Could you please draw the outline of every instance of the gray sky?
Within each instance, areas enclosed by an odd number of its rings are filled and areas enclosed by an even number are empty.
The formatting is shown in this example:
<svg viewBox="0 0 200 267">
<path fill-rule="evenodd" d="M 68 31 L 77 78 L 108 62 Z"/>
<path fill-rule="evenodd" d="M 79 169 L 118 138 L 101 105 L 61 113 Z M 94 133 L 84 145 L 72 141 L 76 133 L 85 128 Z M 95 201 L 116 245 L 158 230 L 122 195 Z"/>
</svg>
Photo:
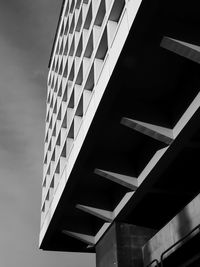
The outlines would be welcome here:
<svg viewBox="0 0 200 267">
<path fill-rule="evenodd" d="M 95 267 L 95 256 L 82 254 L 64 253 L 45 252 L 38 249 L 38 238 L 39 234 L 42 170 L 45 108 L 47 67 L 59 13 L 62 0 L 0 0 L 0 267 L 28 267 L 38 266 L 45 267 Z"/>
</svg>

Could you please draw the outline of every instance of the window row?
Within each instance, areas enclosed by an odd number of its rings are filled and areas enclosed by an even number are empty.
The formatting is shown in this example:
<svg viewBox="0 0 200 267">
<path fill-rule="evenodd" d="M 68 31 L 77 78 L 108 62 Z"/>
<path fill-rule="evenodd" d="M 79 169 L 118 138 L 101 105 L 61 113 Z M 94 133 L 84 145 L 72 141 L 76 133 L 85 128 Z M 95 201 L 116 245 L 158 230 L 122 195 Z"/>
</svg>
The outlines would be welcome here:
<svg viewBox="0 0 200 267">
<path fill-rule="evenodd" d="M 103 64 L 106 54 L 108 50 L 108 40 L 111 36 L 110 35 L 108 39 L 108 34 L 110 29 L 107 24 L 107 26 L 103 34 L 97 50 L 96 51 L 96 56 L 92 65 L 90 69 L 89 73 L 87 73 L 89 67 L 91 63 L 88 58 L 84 57 L 81 64 L 76 63 L 80 61 L 79 58 L 74 57 L 76 58 L 72 65 L 68 78 L 67 86 L 68 88 L 64 90 L 64 95 L 63 92 L 63 84 L 64 83 L 60 82 L 59 88 L 55 89 L 53 94 L 51 90 L 50 93 L 52 96 L 49 109 L 47 114 L 47 118 L 48 128 L 46 133 L 45 142 L 48 142 L 49 138 L 51 138 L 50 133 L 49 135 L 48 129 L 52 130 L 54 124 L 56 120 L 56 113 L 59 121 L 59 113 L 58 102 L 61 102 L 58 97 L 62 97 L 62 101 L 66 102 L 71 91 L 74 90 L 73 94 L 69 101 L 69 104 L 71 107 L 75 105 L 73 99 L 74 94 L 76 100 L 77 90 L 82 91 L 81 86 L 84 86 L 84 90 L 92 90 L 95 83 L 97 83 Z M 65 70 L 67 73 L 68 64 L 67 62 L 65 66 Z M 73 84 L 75 89 L 71 89 Z M 55 92 L 59 91 L 56 96 Z M 70 56 L 67 60 L 70 61 Z M 83 78 L 88 77 L 85 79 Z"/>
<path fill-rule="evenodd" d="M 46 125 L 43 185 L 43 194 L 42 209 L 44 213 L 48 210 L 47 206 L 49 205 L 53 191 L 56 187 L 55 179 L 59 180 L 63 170 L 63 166 L 66 164 L 75 140 L 80 128 L 85 114 L 92 96 L 93 90 L 98 81 L 108 51 L 112 44 L 117 28 L 119 20 L 125 5 L 125 0 L 104 0 L 100 1 L 70 1 L 68 1 L 68 17 L 63 20 L 61 30 L 62 36 L 60 36 L 58 52 L 63 55 L 55 55 L 53 59 L 53 69 L 50 70 L 50 74 L 48 80 L 47 109 Z M 87 2 L 88 6 L 85 15 L 85 19 L 83 19 L 83 8 Z M 96 5 L 96 15 L 94 19 L 94 2 L 100 4 Z M 104 24 L 103 21 L 107 11 L 105 10 L 110 10 Z M 67 38 L 64 34 L 67 26 L 68 33 Z"/>
<path fill-rule="evenodd" d="M 58 116 L 55 122 L 53 129 L 51 127 L 51 133 L 48 131 L 47 135 L 47 139 L 45 143 L 45 148 L 44 167 L 44 176 L 49 173 L 49 169 L 50 161 L 54 158 L 55 154 L 53 150 L 55 146 L 60 146 L 64 141 L 68 133 L 71 139 L 75 139 L 78 133 L 81 120 L 83 116 L 86 112 L 92 95 L 92 91 L 87 90 L 83 90 L 80 86 L 75 85 L 74 89 L 70 95 L 68 103 L 62 102 L 59 111 Z M 92 78 L 90 75 L 88 80 Z M 47 141 L 50 137 L 49 142 Z M 50 134 L 52 135 L 49 137 Z M 92 70 L 93 72 L 93 67 Z"/>
<path fill-rule="evenodd" d="M 82 123 L 83 117 L 83 101 L 88 103 L 91 96 L 89 92 L 85 91 L 79 102 L 78 106 L 76 110 L 75 116 L 71 116 L 69 119 L 70 123 L 70 127 L 67 133 L 66 128 L 62 128 L 60 132 L 54 148 L 49 166 L 43 182 L 43 188 L 42 207 L 42 211 L 45 212 L 47 205 L 51 200 L 51 196 L 53 195 L 54 190 L 56 190 L 59 180 L 62 174 L 73 146 L 73 143 L 77 135 Z M 56 182 L 55 180 L 56 177 Z"/>
<path fill-rule="evenodd" d="M 73 45 L 75 41 L 75 35 L 72 43 L 68 41 L 66 41 L 66 38 L 63 38 L 63 35 L 67 35 L 71 36 L 75 29 L 76 32 L 80 32 L 83 23 L 84 21 L 83 29 L 88 30 L 91 25 L 92 18 L 93 16 L 94 10 L 97 7 L 96 16 L 94 22 L 94 26 L 98 26 L 99 27 L 101 26 L 105 16 L 106 12 L 106 5 L 109 12 L 109 10 L 110 6 L 112 2 L 112 8 L 109 15 L 109 21 L 118 22 L 124 6 L 125 4 L 125 0 L 112 1 L 110 0 L 104 1 L 106 0 L 101 0 L 98 6 L 98 8 L 97 5 L 98 1 L 91 1 L 89 7 L 89 9 L 86 4 L 83 3 L 82 7 L 79 12 L 77 9 L 74 13 L 73 18 L 71 14 L 69 14 L 68 18 L 64 18 L 61 29 L 61 34 L 59 38 L 58 37 L 59 41 L 57 45 L 56 54 L 65 55 L 67 54 L 69 43 L 72 45 L 71 52 L 72 54 L 73 52 Z M 58 72 L 58 62 L 55 61 L 57 57 L 54 57 L 54 59 L 53 64 L 51 69 L 54 71 Z M 48 85 L 49 84 L 50 84 L 51 77 L 49 77 Z M 72 38 L 73 37 L 69 37 L 69 39 Z M 77 6 L 80 7 L 80 5 Z"/>
<path fill-rule="evenodd" d="M 104 60 L 106 54 L 108 50 L 108 48 L 111 44 L 114 37 L 115 31 L 116 33 L 117 24 L 109 21 L 100 39 L 100 33 L 95 29 L 92 30 L 83 54 L 82 55 L 83 49 L 83 40 L 82 35 L 77 46 L 76 54 L 72 57 L 73 56 L 68 56 L 68 58 L 62 58 L 61 61 L 59 73 L 61 76 L 61 78 L 66 78 L 70 81 L 73 81 L 77 73 L 75 83 L 80 84 L 83 80 L 87 72 L 87 69 L 90 62 L 89 60 L 92 56 L 95 50 L 95 59 Z M 56 93 L 59 89 L 62 83 L 58 83 L 59 79 L 58 76 L 55 82 L 54 75 L 52 81 L 53 84 L 52 88 Z M 49 90 L 47 100 L 47 104 L 50 104 L 50 108 L 52 108 L 53 98 L 53 94 L 51 90 Z M 48 115 L 47 117 L 47 123 L 48 121 Z"/>
</svg>

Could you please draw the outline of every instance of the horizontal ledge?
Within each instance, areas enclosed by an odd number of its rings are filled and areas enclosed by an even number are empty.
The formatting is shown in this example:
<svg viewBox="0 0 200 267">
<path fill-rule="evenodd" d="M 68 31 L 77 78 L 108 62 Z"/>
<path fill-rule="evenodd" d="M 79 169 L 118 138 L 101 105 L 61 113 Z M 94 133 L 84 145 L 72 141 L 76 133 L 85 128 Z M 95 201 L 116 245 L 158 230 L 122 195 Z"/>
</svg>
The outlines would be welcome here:
<svg viewBox="0 0 200 267">
<path fill-rule="evenodd" d="M 79 233 L 71 231 L 66 230 L 62 230 L 62 233 L 77 239 L 87 244 L 92 246 L 95 245 L 95 237 L 90 235 Z"/>
<path fill-rule="evenodd" d="M 200 63 L 200 46 L 178 40 L 168 37 L 163 37 L 160 46 L 181 56 L 182 56 L 195 62 Z"/>
<path fill-rule="evenodd" d="M 88 206 L 77 204 L 76 207 L 77 208 L 83 211 L 93 215 L 108 222 L 112 222 L 114 217 L 113 214 L 113 212 L 106 210 L 93 207 L 89 206 Z"/>
<path fill-rule="evenodd" d="M 151 124 L 135 120 L 129 118 L 123 117 L 121 120 L 121 124 L 122 124 L 128 127 L 141 133 L 150 137 L 166 144 L 169 145 L 173 142 L 173 133 L 172 129 L 167 128 Z"/>
<path fill-rule="evenodd" d="M 134 191 L 138 188 L 138 183 L 137 178 L 125 175 L 112 172 L 103 170 L 96 168 L 94 171 L 94 173 L 102 177 L 110 180 L 117 183 Z"/>
</svg>

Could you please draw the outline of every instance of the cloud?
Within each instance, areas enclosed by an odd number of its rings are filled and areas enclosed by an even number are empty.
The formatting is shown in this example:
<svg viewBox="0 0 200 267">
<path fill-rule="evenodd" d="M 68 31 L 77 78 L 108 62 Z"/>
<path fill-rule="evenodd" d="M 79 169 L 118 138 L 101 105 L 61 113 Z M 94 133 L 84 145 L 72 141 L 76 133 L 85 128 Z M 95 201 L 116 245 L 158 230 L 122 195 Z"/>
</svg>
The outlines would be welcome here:
<svg viewBox="0 0 200 267">
<path fill-rule="evenodd" d="M 54 36 L 60 8 L 62 0 L 57 1 L 51 0 L 47 1 L 35 0 L 36 1 L 29 0 L 23 1 L 25 0 L 12 1 L 14 0 L 1 0 L 0 7 L 0 33 L 5 39 L 12 47 L 17 48 L 23 52 L 24 56 L 23 60 L 26 62 L 29 61 L 30 65 L 28 67 L 29 72 L 32 67 L 36 66 L 42 69 L 45 63 L 47 68 L 48 63 L 48 59 L 50 55 L 51 47 L 53 40 Z"/>
</svg>

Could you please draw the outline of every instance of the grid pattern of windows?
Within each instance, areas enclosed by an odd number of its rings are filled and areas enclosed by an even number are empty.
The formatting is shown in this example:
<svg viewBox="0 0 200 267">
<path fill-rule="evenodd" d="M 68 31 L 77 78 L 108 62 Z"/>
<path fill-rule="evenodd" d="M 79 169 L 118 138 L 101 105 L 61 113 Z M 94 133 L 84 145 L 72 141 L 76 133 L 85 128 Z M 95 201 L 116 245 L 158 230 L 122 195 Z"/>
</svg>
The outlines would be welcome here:
<svg viewBox="0 0 200 267">
<path fill-rule="evenodd" d="M 65 2 L 61 18 L 53 55 L 49 72 L 47 84 L 47 106 L 44 155 L 44 161 L 42 191 L 42 205 L 41 209 L 42 213 L 41 224 L 42 225 L 54 195 L 56 191 L 61 177 L 70 156 L 74 143 L 79 132 L 86 112 L 102 71 L 107 55 L 115 36 L 119 22 L 125 8 L 126 4 L 125 0 L 71 0 Z"/>
</svg>

